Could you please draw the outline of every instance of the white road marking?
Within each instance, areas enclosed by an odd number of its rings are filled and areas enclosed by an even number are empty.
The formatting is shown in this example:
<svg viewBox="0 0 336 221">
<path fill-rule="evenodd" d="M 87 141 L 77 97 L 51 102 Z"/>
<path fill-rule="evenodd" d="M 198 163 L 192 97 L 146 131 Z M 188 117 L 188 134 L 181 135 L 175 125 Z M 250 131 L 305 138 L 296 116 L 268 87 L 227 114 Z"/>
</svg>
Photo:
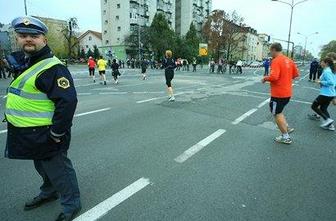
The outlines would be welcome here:
<svg viewBox="0 0 336 221">
<path fill-rule="evenodd" d="M 263 102 L 258 105 L 258 108 L 260 108 L 269 103 L 270 102 L 270 98 L 267 99 Z"/>
<path fill-rule="evenodd" d="M 92 93 L 78 93 L 77 95 L 81 96 L 84 95 L 92 95 Z"/>
<path fill-rule="evenodd" d="M 131 92 L 134 94 L 163 94 L 166 93 L 162 91 L 156 92 L 151 92 L 146 91 L 142 92 Z"/>
<path fill-rule="evenodd" d="M 7 133 L 7 130 L 0 130 L 0 134 L 4 134 Z"/>
<path fill-rule="evenodd" d="M 140 179 L 125 188 L 117 193 L 113 195 L 109 198 L 100 203 L 88 211 L 73 220 L 76 221 L 95 221 L 99 219 L 105 215 L 111 210 L 138 192 L 143 189 L 150 184 L 150 183 L 149 179 L 144 178 L 140 178 Z"/>
<path fill-rule="evenodd" d="M 161 97 L 157 97 L 144 100 L 138 101 L 135 103 L 139 104 L 148 102 L 156 100 L 164 99 L 165 98 L 169 98 L 167 96 L 163 96 Z M 174 95 L 175 96 L 176 96 L 184 94 L 184 92 L 181 92 Z"/>
<path fill-rule="evenodd" d="M 76 86 L 75 84 L 75 87 L 84 87 L 94 85 L 99 85 L 96 83 L 89 83 L 91 84 L 79 85 Z"/>
<path fill-rule="evenodd" d="M 103 95 L 119 95 L 128 94 L 128 92 L 101 92 L 98 94 Z"/>
<path fill-rule="evenodd" d="M 298 103 L 306 104 L 310 105 L 313 103 L 311 102 L 304 101 L 292 99 L 291 101 Z"/>
<path fill-rule="evenodd" d="M 96 110 L 82 113 L 78 114 L 75 114 L 74 117 L 78 117 L 87 115 L 100 112 L 111 110 L 111 108 L 104 108 L 102 109 Z"/>
<path fill-rule="evenodd" d="M 75 114 L 74 117 L 79 117 L 87 115 L 96 113 L 106 111 L 111 110 L 111 108 L 103 108 L 105 109 L 93 110 L 95 111 L 86 112 L 78 114 Z M 4 134 L 7 133 L 7 130 L 0 130 L 0 134 Z"/>
<path fill-rule="evenodd" d="M 301 88 L 315 90 L 316 91 L 320 91 L 320 89 L 312 87 L 302 86 Z"/>
<path fill-rule="evenodd" d="M 3 99 L 7 98 L 7 95 L 5 95 L 2 97 Z"/>
<path fill-rule="evenodd" d="M 183 163 L 191 157 L 200 151 L 204 148 L 209 144 L 226 132 L 226 130 L 222 129 L 220 129 L 218 130 L 209 136 L 199 142 L 184 152 L 179 156 L 175 158 L 175 161 L 179 163 Z"/>
<path fill-rule="evenodd" d="M 309 74 L 306 74 L 306 75 L 299 79 L 299 81 L 300 81 L 304 80 L 308 75 L 309 77 Z"/>
<path fill-rule="evenodd" d="M 256 108 L 254 108 L 249 111 L 245 113 L 241 116 L 237 118 L 237 119 L 232 122 L 233 125 L 237 125 L 238 124 L 245 119 L 251 115 L 259 109 Z"/>
</svg>

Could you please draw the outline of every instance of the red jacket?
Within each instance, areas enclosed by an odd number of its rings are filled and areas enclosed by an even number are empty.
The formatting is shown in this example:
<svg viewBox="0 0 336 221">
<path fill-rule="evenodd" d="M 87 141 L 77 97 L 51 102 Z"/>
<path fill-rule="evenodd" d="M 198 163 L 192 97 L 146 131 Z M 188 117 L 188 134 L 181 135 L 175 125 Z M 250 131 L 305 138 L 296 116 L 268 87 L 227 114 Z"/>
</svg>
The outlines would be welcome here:
<svg viewBox="0 0 336 221">
<path fill-rule="evenodd" d="M 283 55 L 280 55 L 278 56 L 272 60 L 270 76 L 264 78 L 265 80 L 270 82 L 271 86 L 271 95 L 272 97 L 281 98 L 287 98 L 292 96 L 292 80 L 299 76 L 299 72 L 296 65 L 295 64 L 292 60 Z"/>
</svg>

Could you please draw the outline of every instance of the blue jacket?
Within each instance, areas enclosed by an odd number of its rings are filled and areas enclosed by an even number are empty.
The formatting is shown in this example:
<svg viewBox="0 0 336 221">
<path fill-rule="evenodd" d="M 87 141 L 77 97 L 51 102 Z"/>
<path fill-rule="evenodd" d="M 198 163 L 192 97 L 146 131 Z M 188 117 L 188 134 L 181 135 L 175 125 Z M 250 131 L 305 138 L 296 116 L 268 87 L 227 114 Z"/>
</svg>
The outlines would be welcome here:
<svg viewBox="0 0 336 221">
<path fill-rule="evenodd" d="M 336 95 L 336 76 L 329 67 L 328 67 L 324 69 L 322 74 L 320 78 L 320 83 L 321 87 L 320 91 L 320 95 L 322 95 L 330 97 L 335 97 Z"/>
</svg>

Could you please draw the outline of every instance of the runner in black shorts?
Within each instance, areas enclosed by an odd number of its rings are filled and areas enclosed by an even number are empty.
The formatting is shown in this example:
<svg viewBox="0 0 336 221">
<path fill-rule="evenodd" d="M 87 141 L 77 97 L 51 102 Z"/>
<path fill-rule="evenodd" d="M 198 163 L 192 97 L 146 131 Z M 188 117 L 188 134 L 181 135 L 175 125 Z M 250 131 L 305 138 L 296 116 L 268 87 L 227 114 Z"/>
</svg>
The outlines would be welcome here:
<svg viewBox="0 0 336 221">
<path fill-rule="evenodd" d="M 270 109 L 271 113 L 275 116 L 282 113 L 287 104 L 290 102 L 290 97 L 286 98 L 279 98 L 271 97 L 270 104 Z"/>
<path fill-rule="evenodd" d="M 176 63 L 175 62 L 173 58 L 172 60 L 172 51 L 168 50 L 166 52 L 166 57 L 163 62 L 163 65 L 162 65 L 165 70 L 165 74 L 166 82 L 167 88 L 168 86 L 169 101 L 175 101 L 175 99 L 171 82 L 173 80 L 174 76 L 174 71 L 176 67 Z"/>
</svg>

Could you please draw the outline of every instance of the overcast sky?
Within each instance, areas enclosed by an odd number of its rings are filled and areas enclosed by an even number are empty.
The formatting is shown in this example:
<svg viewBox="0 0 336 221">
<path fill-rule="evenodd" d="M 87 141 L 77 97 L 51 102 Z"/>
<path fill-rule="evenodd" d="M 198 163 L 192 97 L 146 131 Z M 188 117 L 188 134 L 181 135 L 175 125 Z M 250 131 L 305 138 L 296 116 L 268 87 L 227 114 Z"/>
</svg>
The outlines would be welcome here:
<svg viewBox="0 0 336 221">
<path fill-rule="evenodd" d="M 292 39 L 295 43 L 304 45 L 304 37 L 298 35 L 297 31 L 307 35 L 318 31 L 320 34 L 309 38 L 307 47 L 315 56 L 319 51 L 321 46 L 336 38 L 336 14 L 336 0 L 310 0 L 297 6 L 294 10 L 292 34 Z M 222 9 L 229 12 L 236 10 L 241 16 L 245 18 L 245 23 L 254 28 L 260 33 L 266 33 L 275 38 L 287 39 L 288 35 L 290 12 L 290 6 L 269 0 L 213 0 L 213 9 Z M 77 17 L 81 31 L 89 29 L 101 32 L 100 0 L 27 0 L 28 14 L 33 15 L 63 19 L 67 19 L 71 17 Z M 0 0 L 0 22 L 5 23 L 9 23 L 14 18 L 24 14 L 24 0 Z M 290 2 L 290 0 L 282 0 Z"/>
</svg>

